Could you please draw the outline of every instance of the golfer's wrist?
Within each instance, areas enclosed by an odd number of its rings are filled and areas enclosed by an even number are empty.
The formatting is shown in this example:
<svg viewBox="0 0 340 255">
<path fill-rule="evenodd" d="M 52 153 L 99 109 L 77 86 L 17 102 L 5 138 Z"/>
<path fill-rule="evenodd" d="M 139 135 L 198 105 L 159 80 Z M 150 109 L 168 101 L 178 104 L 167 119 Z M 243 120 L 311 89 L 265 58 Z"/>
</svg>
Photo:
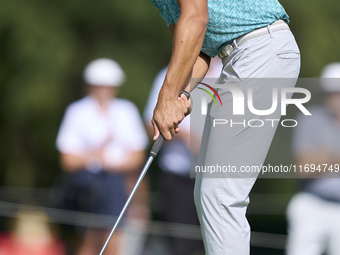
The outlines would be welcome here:
<svg viewBox="0 0 340 255">
<path fill-rule="evenodd" d="M 171 100 L 169 101 L 173 100 L 177 100 L 178 96 L 177 94 L 176 96 L 174 92 L 165 92 L 167 91 L 164 92 L 159 94 L 159 100 L 166 101 Z"/>
<path fill-rule="evenodd" d="M 172 100 L 177 99 L 182 90 L 182 88 L 177 86 L 175 85 L 177 84 L 165 82 L 162 87 L 161 92 L 160 90 L 159 96 L 160 98 L 168 100 Z"/>
<path fill-rule="evenodd" d="M 180 98 L 182 94 L 186 96 L 189 101 L 190 95 L 191 94 L 187 91 L 182 89 L 183 90 L 179 90 L 178 94 L 177 92 L 171 93 L 164 92 L 159 94 L 159 98 L 162 100 L 177 100 L 179 96 Z"/>
</svg>

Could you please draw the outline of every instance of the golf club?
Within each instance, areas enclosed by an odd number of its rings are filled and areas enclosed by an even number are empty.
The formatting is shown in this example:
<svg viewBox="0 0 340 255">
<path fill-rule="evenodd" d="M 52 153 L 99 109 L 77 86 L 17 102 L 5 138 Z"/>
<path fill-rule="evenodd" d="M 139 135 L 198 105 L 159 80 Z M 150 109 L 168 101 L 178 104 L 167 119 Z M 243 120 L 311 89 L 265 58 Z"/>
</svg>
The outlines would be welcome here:
<svg viewBox="0 0 340 255">
<path fill-rule="evenodd" d="M 129 196 L 123 208 L 118 217 L 116 222 L 113 227 L 108 237 L 99 254 L 99 255 L 103 255 L 104 252 L 112 236 L 120 222 L 132 199 L 135 193 L 143 179 L 149 168 L 153 160 L 156 156 L 160 150 L 164 142 L 164 137 L 160 134 L 156 141 L 154 143 L 151 150 L 147 161 L 143 168 L 141 173 Z M 189 101 L 190 95 L 187 91 L 184 91 L 179 95 L 184 94 L 187 98 Z"/>
</svg>

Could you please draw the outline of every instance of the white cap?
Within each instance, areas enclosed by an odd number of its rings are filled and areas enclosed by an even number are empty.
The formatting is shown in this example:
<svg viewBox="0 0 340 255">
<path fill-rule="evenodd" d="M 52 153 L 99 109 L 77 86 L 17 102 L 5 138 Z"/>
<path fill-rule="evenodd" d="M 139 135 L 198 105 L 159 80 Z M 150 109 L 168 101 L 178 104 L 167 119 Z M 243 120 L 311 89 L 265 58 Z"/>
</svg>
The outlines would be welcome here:
<svg viewBox="0 0 340 255">
<path fill-rule="evenodd" d="M 90 85 L 97 86 L 101 86 L 116 87 L 120 86 L 124 83 L 125 79 L 125 75 L 123 71 L 118 63 L 110 59 L 106 58 L 101 58 L 93 61 L 88 64 L 84 70 L 83 77 L 86 83 Z"/>
<path fill-rule="evenodd" d="M 323 68 L 321 75 L 321 86 L 326 93 L 329 93 L 340 92 L 340 62 L 336 62 L 328 65 Z"/>
</svg>

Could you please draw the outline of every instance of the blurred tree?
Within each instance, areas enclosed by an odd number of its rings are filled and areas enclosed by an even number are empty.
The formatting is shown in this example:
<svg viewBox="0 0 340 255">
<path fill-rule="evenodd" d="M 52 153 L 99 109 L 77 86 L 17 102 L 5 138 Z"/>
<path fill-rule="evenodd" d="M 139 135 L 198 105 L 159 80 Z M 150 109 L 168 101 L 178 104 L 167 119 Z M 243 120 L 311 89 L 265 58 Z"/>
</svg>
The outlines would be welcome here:
<svg viewBox="0 0 340 255">
<path fill-rule="evenodd" d="M 17 185 L 35 185 L 39 176 L 48 177 L 51 162 L 55 162 L 52 145 L 57 125 L 56 114 L 62 105 L 66 81 L 65 71 L 75 44 L 72 34 L 65 22 L 51 6 L 41 4 L 37 1 L 8 1 L 1 3 L 0 16 L 1 58 L 0 62 L 1 68 L 0 72 L 1 92 L 1 139 L 2 143 L 1 154 L 1 159 L 4 184 Z"/>
<path fill-rule="evenodd" d="M 338 43 L 340 40 L 340 33 L 338 32 L 340 29 L 340 2 L 336 0 L 301 0 L 297 1 L 285 0 L 280 0 L 280 1 L 290 16 L 291 22 L 290 26 L 295 36 L 301 51 L 302 60 L 301 77 L 319 77 L 321 69 L 330 62 L 336 61 L 340 61 L 340 51 L 338 47 Z"/>
</svg>

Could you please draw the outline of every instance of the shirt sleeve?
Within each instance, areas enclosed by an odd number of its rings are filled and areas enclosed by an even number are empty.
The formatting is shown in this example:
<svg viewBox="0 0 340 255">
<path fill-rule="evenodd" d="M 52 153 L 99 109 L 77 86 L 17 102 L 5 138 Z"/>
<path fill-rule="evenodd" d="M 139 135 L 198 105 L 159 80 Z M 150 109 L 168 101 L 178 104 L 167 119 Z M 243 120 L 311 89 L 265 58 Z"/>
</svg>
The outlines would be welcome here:
<svg viewBox="0 0 340 255">
<path fill-rule="evenodd" d="M 168 27 L 174 22 L 168 9 L 165 3 L 165 1 L 154 0 L 150 0 L 154 5 L 157 9 L 158 8 L 160 13 L 162 17 L 165 21 Z"/>
<path fill-rule="evenodd" d="M 159 5 L 158 0 L 150 0 L 155 7 L 158 8 L 159 8 Z"/>
<path fill-rule="evenodd" d="M 59 130 L 56 141 L 56 146 L 59 152 L 60 152 L 68 154 L 82 154 L 84 151 L 84 146 L 80 134 L 77 122 L 77 115 L 75 109 L 71 107 L 68 107 L 65 113 L 61 124 Z"/>
</svg>

